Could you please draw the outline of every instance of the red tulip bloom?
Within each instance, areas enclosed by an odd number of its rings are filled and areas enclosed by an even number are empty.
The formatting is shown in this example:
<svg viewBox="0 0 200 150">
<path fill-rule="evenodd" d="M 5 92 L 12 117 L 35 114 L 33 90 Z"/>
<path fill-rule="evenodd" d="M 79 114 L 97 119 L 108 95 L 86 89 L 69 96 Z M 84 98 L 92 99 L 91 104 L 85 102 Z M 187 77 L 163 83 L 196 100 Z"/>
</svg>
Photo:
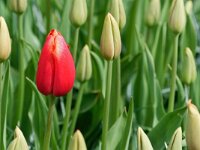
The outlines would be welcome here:
<svg viewBox="0 0 200 150">
<path fill-rule="evenodd" d="M 69 50 L 69 46 L 66 43 L 63 37 L 60 33 L 53 29 L 54 30 L 51 30 L 47 37 L 43 48 L 39 59 L 36 79 L 36 83 L 39 90 L 39 91 L 45 95 L 47 95 L 51 94 L 55 96 L 62 96 L 69 92 L 72 88 L 74 83 L 75 77 L 75 67 L 74 63 L 73 58 Z"/>
</svg>

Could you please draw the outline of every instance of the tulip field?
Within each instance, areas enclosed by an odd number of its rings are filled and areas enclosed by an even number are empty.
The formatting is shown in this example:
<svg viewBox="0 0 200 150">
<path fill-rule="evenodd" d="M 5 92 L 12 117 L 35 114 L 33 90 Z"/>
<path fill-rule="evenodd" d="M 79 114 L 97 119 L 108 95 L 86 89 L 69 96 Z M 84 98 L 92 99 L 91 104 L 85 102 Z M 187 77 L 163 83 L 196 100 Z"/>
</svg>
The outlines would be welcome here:
<svg viewBox="0 0 200 150">
<path fill-rule="evenodd" d="M 183 150 L 200 150 L 200 13 L 200 0 L 195 0 L 0 0 L 0 150 Z"/>
</svg>

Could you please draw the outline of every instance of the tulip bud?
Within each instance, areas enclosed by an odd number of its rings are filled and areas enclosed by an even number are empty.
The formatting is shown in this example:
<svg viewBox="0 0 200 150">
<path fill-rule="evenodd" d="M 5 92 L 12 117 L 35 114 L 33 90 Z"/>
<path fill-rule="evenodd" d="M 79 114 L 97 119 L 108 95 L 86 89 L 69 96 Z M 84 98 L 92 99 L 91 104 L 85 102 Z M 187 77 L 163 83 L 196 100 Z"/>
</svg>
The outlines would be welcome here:
<svg viewBox="0 0 200 150">
<path fill-rule="evenodd" d="M 125 26 L 126 22 L 126 16 L 123 4 L 123 1 L 121 0 L 112 0 L 111 3 L 111 13 L 117 22 L 119 26 L 120 30 L 121 29 Z"/>
<path fill-rule="evenodd" d="M 39 59 L 37 72 L 36 79 L 36 83 L 39 90 L 39 91 L 45 95 L 47 95 L 51 94 L 55 96 L 62 96 L 69 92 L 72 88 L 74 83 L 75 77 L 75 67 L 73 59 L 71 54 L 69 50 L 69 46 L 66 43 L 63 37 L 60 33 L 55 30 L 51 30 L 47 37 L 43 48 Z"/>
<path fill-rule="evenodd" d="M 190 100 L 187 105 L 188 108 L 187 121 L 186 135 L 186 139 L 187 145 L 189 150 L 199 150 L 200 146 L 200 139 L 199 141 L 200 137 L 200 115 L 198 110 L 195 105 L 191 103 L 191 100 Z"/>
<path fill-rule="evenodd" d="M 80 26 L 84 24 L 87 18 L 87 5 L 86 0 L 73 0 L 72 3 L 70 14 L 70 20 L 72 24 L 76 26 Z"/>
<path fill-rule="evenodd" d="M 182 0 L 173 0 L 170 10 L 169 19 L 168 23 L 170 28 L 173 32 L 177 34 L 182 32 L 184 30 L 186 22 L 186 16 L 185 12 L 184 1 Z"/>
<path fill-rule="evenodd" d="M 3 17 L 0 16 L 0 63 L 4 61 L 9 57 L 11 50 L 11 41 L 7 25 Z"/>
<path fill-rule="evenodd" d="M 9 0 L 8 3 L 10 9 L 15 12 L 20 14 L 24 12 L 26 10 L 27 6 L 27 0 Z"/>
<path fill-rule="evenodd" d="M 83 82 L 90 79 L 92 75 L 92 66 L 90 52 L 89 48 L 86 44 L 81 52 L 77 66 L 77 79 L 82 82 Z"/>
<path fill-rule="evenodd" d="M 139 126 L 137 135 L 138 139 L 138 150 L 153 150 L 153 148 L 148 137 L 144 132 L 142 129 L 142 127 L 141 129 Z"/>
<path fill-rule="evenodd" d="M 87 149 L 84 138 L 80 131 L 78 129 L 73 136 L 70 142 L 69 149 L 70 150 L 87 150 Z"/>
<path fill-rule="evenodd" d="M 150 0 L 150 1 L 146 14 L 146 22 L 148 26 L 153 26 L 157 24 L 159 20 L 160 16 L 160 0 Z"/>
<path fill-rule="evenodd" d="M 15 138 L 14 139 L 9 145 L 7 150 L 28 150 L 29 149 L 26 141 L 24 137 L 22 132 L 21 131 L 18 127 L 16 127 L 14 136 Z"/>
<path fill-rule="evenodd" d="M 181 76 L 182 82 L 188 85 L 192 83 L 196 78 L 197 75 L 195 62 L 194 57 L 191 50 L 188 48 L 186 48 L 184 52 L 182 65 L 181 72 Z"/>
<path fill-rule="evenodd" d="M 121 49 L 121 40 L 120 33 L 118 25 L 113 16 L 109 13 L 108 13 L 104 21 L 103 29 L 101 37 L 100 48 L 101 46 L 101 52 L 104 58 L 108 60 L 111 60 L 118 57 L 120 55 Z"/>
<path fill-rule="evenodd" d="M 188 0 L 186 3 L 185 9 L 186 7 L 186 12 L 188 15 L 191 14 L 193 8 L 193 4 L 192 0 Z"/>
<path fill-rule="evenodd" d="M 182 131 L 180 126 L 174 133 L 172 137 L 169 145 L 167 150 L 182 150 Z"/>
</svg>

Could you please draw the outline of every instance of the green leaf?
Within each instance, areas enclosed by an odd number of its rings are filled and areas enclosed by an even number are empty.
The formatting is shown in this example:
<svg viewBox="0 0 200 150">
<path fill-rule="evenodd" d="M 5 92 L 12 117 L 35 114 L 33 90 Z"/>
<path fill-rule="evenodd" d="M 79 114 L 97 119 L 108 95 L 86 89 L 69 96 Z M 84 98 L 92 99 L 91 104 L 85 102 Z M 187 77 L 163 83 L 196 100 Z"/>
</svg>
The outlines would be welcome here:
<svg viewBox="0 0 200 150">
<path fill-rule="evenodd" d="M 133 76 L 133 75 L 138 69 L 138 64 L 141 57 L 141 53 L 138 53 L 138 54 L 131 58 L 129 57 L 124 57 L 121 61 L 121 78 L 122 76 L 121 80 L 122 92 L 123 94 L 128 84 L 131 80 Z"/>
<path fill-rule="evenodd" d="M 70 26 L 69 13 L 71 4 L 71 0 L 66 0 L 68 1 L 64 1 L 64 5 L 62 14 L 61 18 L 62 17 L 61 21 L 61 25 L 60 25 L 59 29 L 64 37 L 66 38 L 64 39 L 70 39 L 70 28 L 71 30 Z"/>
<path fill-rule="evenodd" d="M 144 14 L 144 9 L 143 9 L 147 1 L 145 0 L 136 0 L 132 1 L 130 12 L 128 12 L 127 16 L 131 16 L 129 17 L 131 18 L 127 19 L 127 24 L 126 37 L 127 53 L 125 54 L 133 56 L 137 54 L 141 50 L 138 47 L 137 38 L 135 32 L 134 26 L 138 28 L 139 31 L 141 31 L 141 28 L 145 26 L 142 25 L 144 24 L 143 20 L 145 15 Z"/>
<path fill-rule="evenodd" d="M 109 130 L 107 135 L 106 144 L 107 142 L 106 149 L 111 150 L 111 149 L 115 149 L 122 139 L 124 131 L 125 131 L 126 124 L 127 118 L 127 116 L 125 112 L 123 112 L 116 121 L 113 125 Z"/>
<path fill-rule="evenodd" d="M 182 37 L 181 42 L 181 52 L 183 52 L 183 50 L 187 47 L 189 47 L 192 51 L 195 56 L 197 44 L 197 33 L 196 31 L 194 22 L 192 18 L 194 16 L 190 15 L 187 15 L 187 21 L 185 29 L 181 37 Z"/>
<path fill-rule="evenodd" d="M 28 78 L 25 79 L 29 82 L 28 83 L 33 90 L 36 96 L 32 98 L 32 102 L 31 107 L 29 113 L 29 117 L 31 121 L 32 127 L 35 135 L 36 143 L 40 150 L 40 147 L 43 143 L 44 133 L 44 129 L 46 126 L 46 121 L 48 109 L 46 105 L 44 97 L 40 94 L 36 87 L 35 83 Z"/>
<path fill-rule="evenodd" d="M 166 141 L 168 144 L 175 130 L 180 126 L 185 113 L 187 109 L 186 107 L 183 108 L 179 109 L 173 112 L 166 114 L 153 129 L 149 132 L 148 136 L 155 150 L 160 150 L 164 148 L 164 145 Z"/>
<path fill-rule="evenodd" d="M 92 84 L 95 84 L 96 83 L 95 87 L 98 87 L 98 89 L 102 89 L 102 91 L 106 91 L 105 90 L 105 78 L 104 73 L 105 73 L 104 69 L 104 65 L 103 62 L 99 56 L 95 53 L 91 51 L 90 52 L 92 57 L 92 61 L 93 77 L 91 77 L 95 79 L 92 79 L 96 81 Z M 103 95 L 105 95 L 104 92 L 103 93 Z"/>
<path fill-rule="evenodd" d="M 26 79 L 31 87 L 35 93 L 41 104 L 42 108 L 44 108 L 47 112 L 48 109 L 45 102 L 44 98 L 39 92 L 37 89 L 37 88 L 34 82 L 32 81 L 27 77 L 26 78 Z"/>
<path fill-rule="evenodd" d="M 82 100 L 82 104 L 81 105 L 79 114 L 80 113 L 84 113 L 88 111 L 93 107 L 95 106 L 98 100 L 100 100 L 100 95 L 102 94 L 98 91 L 93 91 L 95 92 L 84 93 Z"/>
<path fill-rule="evenodd" d="M 139 96 L 143 97 L 142 101 L 144 102 L 138 102 L 141 103 L 140 107 L 144 107 L 146 109 L 143 109 L 144 116 L 140 118 L 144 121 L 144 125 L 147 126 L 151 127 L 155 123 L 156 117 L 157 100 L 156 97 L 156 87 L 155 83 L 156 79 L 156 75 L 155 71 L 154 60 L 152 55 L 144 40 L 137 29 L 136 27 L 135 29 L 140 48 L 145 51 L 142 51 L 143 55 L 142 63 L 140 64 L 143 69 L 144 70 L 141 70 L 140 74 L 138 74 L 137 82 L 143 82 L 143 85 L 142 91 L 145 91 L 143 90 L 145 87 L 148 91 L 148 94 L 146 98 L 144 96 L 144 92 L 138 91 L 141 92 Z M 141 99 L 141 98 L 136 98 L 137 100 L 141 100 Z M 135 84 L 137 85 L 141 84 L 139 83 Z M 142 77 L 143 75 L 143 79 Z"/>
<path fill-rule="evenodd" d="M 30 54 L 32 58 L 31 57 L 34 66 L 34 70 L 38 69 L 37 68 L 38 59 L 38 55 L 36 50 L 34 48 L 29 42 L 24 39 L 21 39 L 27 47 L 30 52 Z"/>
<path fill-rule="evenodd" d="M 154 61 L 152 56 L 147 46 L 146 47 L 145 53 L 146 55 L 146 65 L 147 73 L 146 71 L 147 77 L 148 86 L 149 92 L 149 96 L 148 105 L 150 105 L 150 107 L 148 109 L 147 113 L 147 117 L 148 119 L 146 123 L 151 126 L 154 124 L 154 120 L 156 119 L 156 110 L 158 103 L 159 99 L 156 99 L 156 77 L 155 72 Z"/>
<path fill-rule="evenodd" d="M 142 126 L 143 126 L 148 118 L 145 117 L 147 117 L 146 113 L 147 115 L 146 111 L 149 105 L 148 104 L 148 97 L 149 93 L 146 74 L 144 72 L 145 66 L 145 56 L 144 52 L 143 52 L 138 62 L 138 69 L 136 77 L 134 81 L 133 90 L 133 96 L 135 100 L 134 102 L 134 106 L 137 120 L 141 127 Z"/>
<path fill-rule="evenodd" d="M 157 117 L 159 121 L 166 113 L 163 105 L 163 100 L 162 93 L 159 83 L 158 79 L 156 82 L 156 98 L 158 103 L 157 112 Z"/>
<path fill-rule="evenodd" d="M 129 142 L 130 142 L 130 138 L 132 130 L 133 116 L 133 108 L 134 108 L 133 104 L 134 106 L 133 102 L 133 98 L 131 98 L 129 106 L 128 114 L 127 119 L 126 125 L 123 137 L 121 142 L 120 149 L 123 150 L 128 150 Z"/>
</svg>

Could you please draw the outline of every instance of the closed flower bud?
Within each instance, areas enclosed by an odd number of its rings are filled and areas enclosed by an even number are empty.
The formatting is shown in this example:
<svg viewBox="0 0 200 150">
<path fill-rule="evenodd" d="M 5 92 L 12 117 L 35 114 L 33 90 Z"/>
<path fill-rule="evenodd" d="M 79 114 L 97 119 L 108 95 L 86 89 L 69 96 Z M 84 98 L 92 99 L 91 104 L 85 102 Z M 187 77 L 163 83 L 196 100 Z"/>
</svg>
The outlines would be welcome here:
<svg viewBox="0 0 200 150">
<path fill-rule="evenodd" d="M 26 10 L 27 6 L 27 0 L 9 0 L 8 2 L 9 8 L 13 11 L 17 13 L 22 13 Z"/>
<path fill-rule="evenodd" d="M 3 17 L 0 16 L 0 63 L 7 59 L 9 57 L 11 50 L 11 41 L 7 25 Z"/>
<path fill-rule="evenodd" d="M 153 148 L 148 137 L 144 132 L 142 129 L 142 127 L 141 129 L 139 126 L 137 135 L 138 139 L 138 150 L 153 150 Z"/>
<path fill-rule="evenodd" d="M 188 103 L 187 108 L 188 106 L 187 122 L 186 135 L 186 139 L 187 145 L 189 150 L 199 150 L 200 146 L 200 115 L 198 110 L 195 105 L 191 103 L 191 99 Z"/>
<path fill-rule="evenodd" d="M 186 3 L 185 9 L 186 7 L 186 12 L 188 15 L 191 14 L 193 8 L 193 4 L 192 0 L 188 0 Z"/>
<path fill-rule="evenodd" d="M 87 149 L 84 138 L 80 131 L 78 129 L 73 136 L 70 142 L 69 149 L 70 150 L 87 150 Z"/>
<path fill-rule="evenodd" d="M 169 19 L 168 23 L 170 28 L 173 32 L 177 34 L 177 33 L 181 33 L 184 30 L 186 22 L 186 16 L 185 12 L 184 1 L 182 0 L 173 0 L 170 10 Z"/>
<path fill-rule="evenodd" d="M 86 22 L 87 16 L 87 5 L 86 0 L 73 0 L 72 2 L 70 14 L 70 20 L 72 24 L 76 26 L 80 26 L 84 24 Z"/>
<path fill-rule="evenodd" d="M 172 137 L 169 145 L 167 150 L 182 150 L 182 131 L 180 126 L 174 133 Z"/>
<path fill-rule="evenodd" d="M 109 13 L 108 13 L 104 21 L 103 30 L 102 32 L 100 46 L 101 52 L 103 56 L 106 60 L 111 60 L 118 57 L 120 55 L 121 51 L 121 40 L 119 28 L 117 23 L 113 16 Z"/>
<path fill-rule="evenodd" d="M 148 8 L 146 12 L 146 22 L 148 26 L 152 26 L 158 24 L 158 23 L 160 16 L 160 0 L 150 0 L 150 2 Z"/>
<path fill-rule="evenodd" d="M 126 16 L 124 7 L 123 2 L 122 0 L 112 0 L 111 3 L 111 13 L 117 22 L 119 26 L 120 30 L 121 29 L 125 26 L 126 22 Z"/>
<path fill-rule="evenodd" d="M 184 52 L 182 64 L 181 71 L 181 78 L 182 82 L 188 85 L 192 83 L 196 78 L 197 75 L 195 62 L 194 57 L 192 51 L 188 48 L 186 48 Z"/>
<path fill-rule="evenodd" d="M 16 127 L 14 136 L 14 140 L 10 143 L 7 150 L 28 150 L 29 149 L 26 141 L 24 137 L 22 132 L 21 131 L 18 127 Z"/>
<path fill-rule="evenodd" d="M 71 54 L 69 50 L 69 46 L 66 43 L 63 37 L 60 33 L 55 30 L 51 30 L 47 37 L 45 42 L 39 59 L 37 72 L 36 79 L 36 83 L 39 90 L 39 91 L 45 95 L 47 95 L 51 94 L 55 96 L 62 96 L 68 93 L 72 88 L 74 83 L 75 77 L 75 67 L 73 59 Z"/>
<path fill-rule="evenodd" d="M 89 47 L 86 44 L 81 52 L 77 66 L 77 79 L 82 82 L 86 81 L 90 79 L 92 75 L 92 65 L 90 53 Z"/>
</svg>

